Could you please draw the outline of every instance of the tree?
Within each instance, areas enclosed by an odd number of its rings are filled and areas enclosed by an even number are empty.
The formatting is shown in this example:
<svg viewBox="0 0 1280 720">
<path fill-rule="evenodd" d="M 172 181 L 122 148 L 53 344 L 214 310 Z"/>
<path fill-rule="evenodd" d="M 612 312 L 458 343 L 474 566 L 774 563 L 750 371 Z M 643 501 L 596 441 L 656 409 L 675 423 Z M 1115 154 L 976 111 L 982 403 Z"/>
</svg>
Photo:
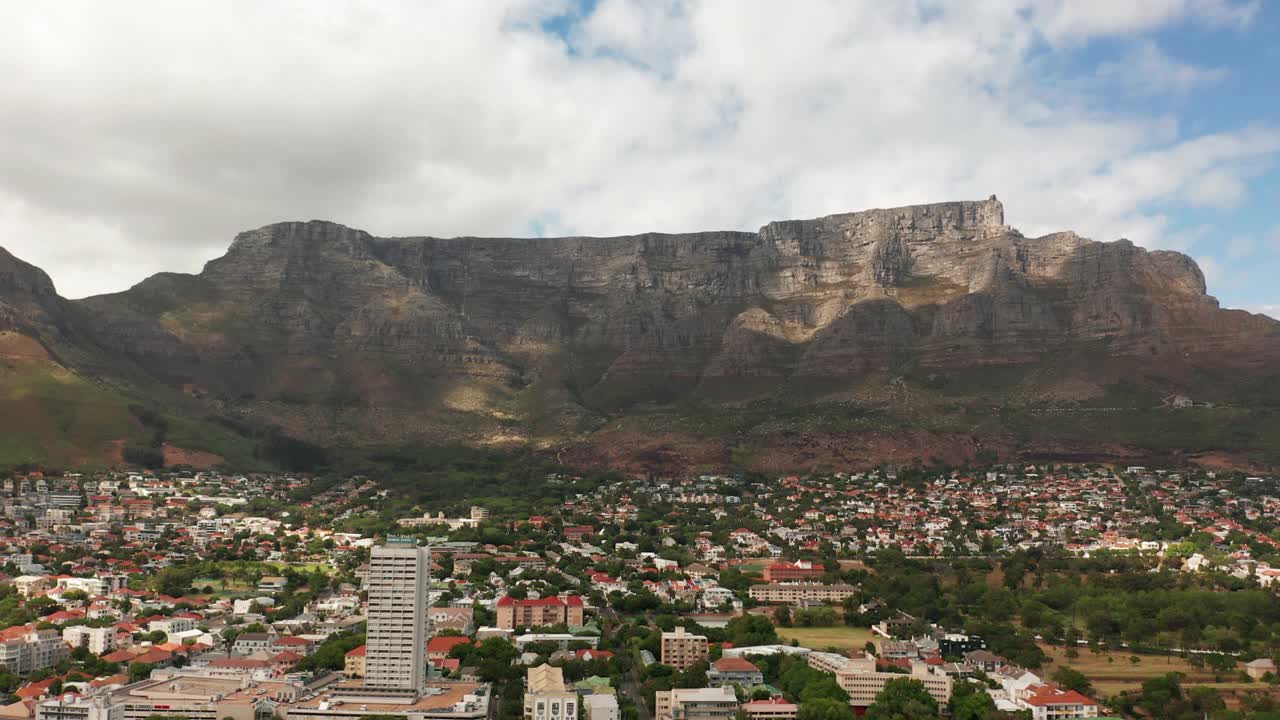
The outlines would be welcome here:
<svg viewBox="0 0 1280 720">
<path fill-rule="evenodd" d="M 775 612 L 774 617 L 777 623 L 782 626 L 789 626 L 792 621 L 792 614 L 789 606 L 784 605 Z"/>
<path fill-rule="evenodd" d="M 868 720 L 936 720 L 940 718 L 938 704 L 927 692 L 923 683 L 915 678 L 903 677 L 888 681 L 883 689 L 877 696 L 875 701 L 868 709 L 864 717 Z"/>
<path fill-rule="evenodd" d="M 777 642 L 777 633 L 772 621 L 767 617 L 756 615 L 743 615 L 731 619 L 726 627 L 726 639 L 738 647 L 773 644 Z"/>
<path fill-rule="evenodd" d="M 1088 677 L 1079 671 L 1069 666 L 1061 666 L 1054 671 L 1052 675 L 1052 679 L 1063 688 L 1076 691 L 1086 695 L 1092 695 L 1094 690 Z"/>
<path fill-rule="evenodd" d="M 854 720 L 855 716 L 848 703 L 827 699 L 820 699 L 803 703 L 798 710 L 797 720 Z"/>
<path fill-rule="evenodd" d="M 996 708 L 994 701 L 981 685 L 970 682 L 961 682 L 956 684 L 949 702 L 950 712 L 952 720 L 987 720 L 995 714 Z"/>
<path fill-rule="evenodd" d="M 153 579 L 153 585 L 158 593 L 174 597 L 178 597 L 187 593 L 195 576 L 194 568 L 184 567 L 168 567 L 159 571 Z"/>
<path fill-rule="evenodd" d="M 707 662 L 703 661 L 693 664 L 688 668 L 676 674 L 672 681 L 675 688 L 702 688 L 708 686 L 707 670 L 710 668 Z"/>
<path fill-rule="evenodd" d="M 302 659 L 297 665 L 297 669 L 302 671 L 326 669 L 331 670 L 339 670 L 344 667 L 346 653 L 359 647 L 365 643 L 365 636 L 361 634 L 342 634 L 328 638 L 310 655 Z"/>
</svg>

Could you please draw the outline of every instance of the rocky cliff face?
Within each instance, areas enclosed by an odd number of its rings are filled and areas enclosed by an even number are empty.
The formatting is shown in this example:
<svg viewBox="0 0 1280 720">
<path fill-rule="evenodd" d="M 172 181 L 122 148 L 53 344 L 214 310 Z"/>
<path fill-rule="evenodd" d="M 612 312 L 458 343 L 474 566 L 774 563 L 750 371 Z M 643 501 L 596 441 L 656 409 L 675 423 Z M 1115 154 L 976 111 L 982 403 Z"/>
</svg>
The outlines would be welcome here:
<svg viewBox="0 0 1280 720">
<path fill-rule="evenodd" d="M 230 405 L 290 408 L 364 421 L 376 410 L 386 422 L 342 430 L 343 440 L 369 441 L 438 413 L 461 413 L 501 420 L 508 428 L 546 421 L 559 430 L 636 404 L 697 399 L 731 401 L 763 396 L 818 397 L 897 377 L 1000 367 L 1030 368 L 1078 357 L 1068 372 L 1187 384 L 1208 369 L 1265 369 L 1280 361 L 1280 323 L 1244 312 L 1219 310 L 1194 262 L 1178 253 L 1145 251 L 1125 241 L 1100 244 L 1067 232 L 1031 239 L 1004 224 L 1002 205 L 994 199 L 934 204 L 771 223 L 756 233 L 727 232 L 537 239 L 381 238 L 325 221 L 279 223 L 244 233 L 198 276 L 160 274 L 125 292 L 69 304 L 92 344 L 169 385 L 196 385 Z M 44 274 L 22 268 L 0 255 L 0 299 L 19 294 L 26 305 L 12 317 L 67 314 Z M 431 431 L 449 435 L 449 423 Z"/>
<path fill-rule="evenodd" d="M 48 275 L 38 268 L 16 258 L 0 247 L 0 330 L 53 333 L 62 324 L 67 311 L 66 302 L 58 296 Z"/>
</svg>

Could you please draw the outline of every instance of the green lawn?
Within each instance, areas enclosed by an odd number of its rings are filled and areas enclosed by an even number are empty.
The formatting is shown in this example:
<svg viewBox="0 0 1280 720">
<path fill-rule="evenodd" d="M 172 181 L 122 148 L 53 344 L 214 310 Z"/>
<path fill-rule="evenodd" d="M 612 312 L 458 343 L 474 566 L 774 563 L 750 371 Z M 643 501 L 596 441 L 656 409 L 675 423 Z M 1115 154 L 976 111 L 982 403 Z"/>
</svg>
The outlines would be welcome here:
<svg viewBox="0 0 1280 720">
<path fill-rule="evenodd" d="M 242 581 L 225 578 L 218 579 L 212 578 L 198 578 L 191 583 L 198 591 L 210 586 L 215 589 L 211 596 L 230 597 L 236 597 L 254 594 L 255 586 Z"/>
<path fill-rule="evenodd" d="M 823 650 L 830 647 L 838 648 L 843 651 L 853 649 L 862 650 L 869 641 L 878 643 L 878 638 L 867 628 L 843 626 L 831 627 L 778 627 L 777 631 L 780 638 L 787 642 L 795 640 L 802 646 L 817 650 Z"/>
</svg>

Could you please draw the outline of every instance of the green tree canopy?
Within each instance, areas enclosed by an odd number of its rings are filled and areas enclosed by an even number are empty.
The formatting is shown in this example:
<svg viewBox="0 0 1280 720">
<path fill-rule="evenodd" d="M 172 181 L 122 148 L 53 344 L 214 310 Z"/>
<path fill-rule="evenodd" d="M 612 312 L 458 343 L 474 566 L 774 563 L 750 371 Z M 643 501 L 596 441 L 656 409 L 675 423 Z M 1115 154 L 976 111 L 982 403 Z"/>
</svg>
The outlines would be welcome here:
<svg viewBox="0 0 1280 720">
<path fill-rule="evenodd" d="M 903 677 L 888 681 L 883 689 L 877 696 L 875 701 L 868 709 L 864 717 L 868 720 L 936 720 L 940 718 L 938 704 L 927 692 L 923 683 L 915 678 Z"/>
</svg>

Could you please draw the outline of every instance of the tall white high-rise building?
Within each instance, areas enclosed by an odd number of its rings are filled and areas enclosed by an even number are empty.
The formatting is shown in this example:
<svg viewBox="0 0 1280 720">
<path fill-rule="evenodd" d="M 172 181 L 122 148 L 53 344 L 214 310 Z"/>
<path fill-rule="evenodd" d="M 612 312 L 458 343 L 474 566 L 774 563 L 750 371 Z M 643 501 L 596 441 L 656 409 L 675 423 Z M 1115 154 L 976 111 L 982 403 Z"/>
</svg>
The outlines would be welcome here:
<svg viewBox="0 0 1280 720">
<path fill-rule="evenodd" d="M 369 574 L 366 664 L 364 686 L 370 690 L 395 691 L 417 694 L 424 688 L 426 673 L 427 612 L 430 562 L 430 549 L 418 546 L 413 538 L 389 538 L 386 545 L 372 549 Z"/>
</svg>

